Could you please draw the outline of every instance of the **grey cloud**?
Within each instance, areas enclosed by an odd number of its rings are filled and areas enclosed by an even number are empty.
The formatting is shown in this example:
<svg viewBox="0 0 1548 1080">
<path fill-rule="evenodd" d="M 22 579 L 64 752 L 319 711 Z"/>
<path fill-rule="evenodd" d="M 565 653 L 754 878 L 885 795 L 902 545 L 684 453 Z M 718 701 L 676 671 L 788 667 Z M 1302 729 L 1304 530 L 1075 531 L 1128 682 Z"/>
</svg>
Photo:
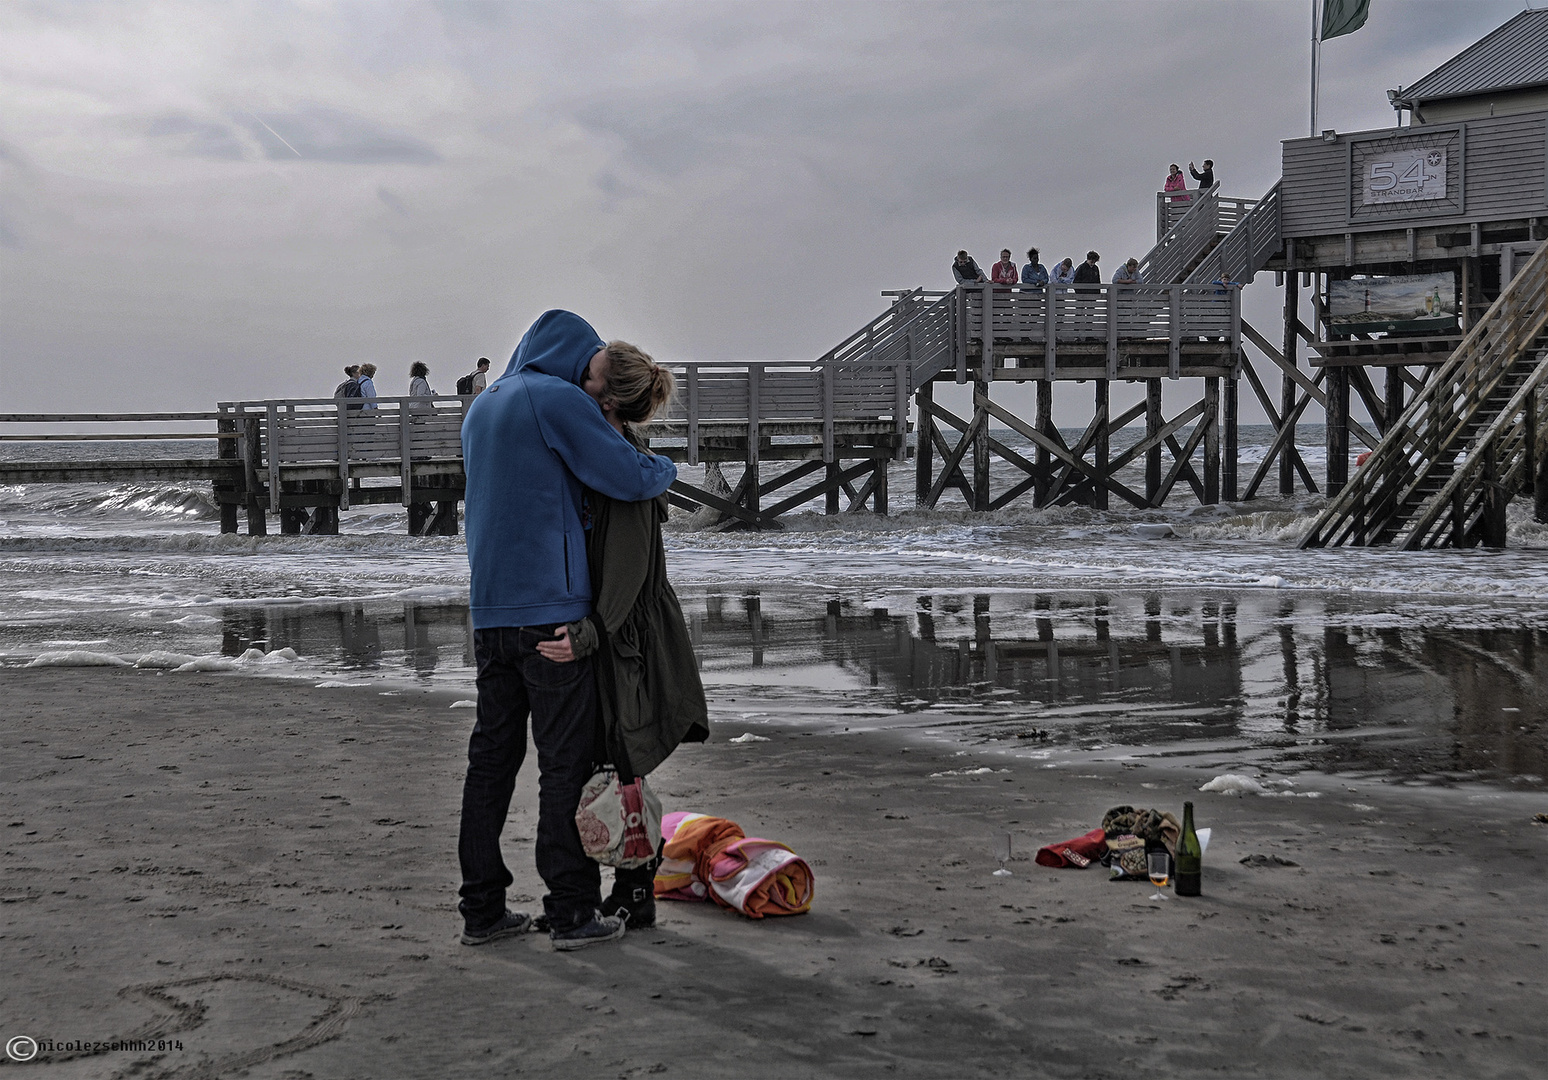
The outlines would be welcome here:
<svg viewBox="0 0 1548 1080">
<path fill-rule="evenodd" d="M 407 134 L 386 130 L 368 119 L 322 106 L 313 106 L 302 110 L 286 113 L 249 113 L 235 118 L 261 146 L 267 158 L 274 161 L 305 160 L 352 164 L 434 164 L 442 159 L 428 142 Z"/>
<path fill-rule="evenodd" d="M 152 120 L 144 130 L 147 136 L 175 146 L 184 154 L 219 160 L 242 160 L 245 156 L 243 146 L 230 126 L 199 119 L 185 114 L 167 113 Z"/>
<path fill-rule="evenodd" d="M 390 209 L 399 215 L 405 217 L 410 216 L 410 211 L 401 199 L 387 188 L 379 186 L 376 192 L 378 199 Z"/>
</svg>

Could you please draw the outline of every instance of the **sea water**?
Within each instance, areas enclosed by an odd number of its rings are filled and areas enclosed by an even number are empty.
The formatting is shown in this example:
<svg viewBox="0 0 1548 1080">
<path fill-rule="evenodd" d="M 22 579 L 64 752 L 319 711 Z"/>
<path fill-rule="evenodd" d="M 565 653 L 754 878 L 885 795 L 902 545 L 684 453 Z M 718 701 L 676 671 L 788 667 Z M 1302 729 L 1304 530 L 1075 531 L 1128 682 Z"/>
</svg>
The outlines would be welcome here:
<svg viewBox="0 0 1548 1080">
<path fill-rule="evenodd" d="M 1408 553 L 1379 548 L 1300 551 L 1294 545 L 1322 503 L 1315 495 L 1204 507 L 1179 488 L 1162 510 L 1032 508 L 1029 500 L 990 514 L 970 513 L 952 492 L 932 511 L 912 509 L 913 464 L 899 461 L 890 472 L 893 515 L 793 513 L 779 532 L 719 531 L 677 512 L 667 528 L 669 570 L 686 610 L 716 720 L 740 733 L 770 726 L 889 727 L 1052 766 L 1094 754 L 1202 752 L 1269 755 L 1279 766 L 1374 772 L 1435 782 L 1481 778 L 1536 786 L 1547 771 L 1548 528 L 1532 522 L 1521 499 L 1510 506 L 1510 548 Z M 208 484 L 0 486 L 0 665 L 137 662 L 396 688 L 409 683 L 472 693 L 466 550 L 460 538 L 409 538 L 402 508 L 371 506 L 344 513 L 339 537 L 221 535 Z M 1268 444 L 1269 428 L 1243 428 L 1240 483 L 1245 486 Z M 203 456 L 207 451 L 171 441 L 156 448 L 169 456 Z M 1003 491 L 1017 475 L 996 458 L 992 484 Z M 1324 471 L 1318 448 L 1301 448 L 1315 477 Z M 74 452 L 107 456 L 102 444 Z"/>
</svg>

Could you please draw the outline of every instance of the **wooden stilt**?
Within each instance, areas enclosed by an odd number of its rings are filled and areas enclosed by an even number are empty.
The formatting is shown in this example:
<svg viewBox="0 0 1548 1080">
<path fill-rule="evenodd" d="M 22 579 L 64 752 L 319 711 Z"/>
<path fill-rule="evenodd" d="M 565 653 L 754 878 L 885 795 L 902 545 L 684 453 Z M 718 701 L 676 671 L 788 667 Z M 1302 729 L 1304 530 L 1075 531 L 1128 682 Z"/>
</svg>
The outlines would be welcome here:
<svg viewBox="0 0 1548 1080">
<path fill-rule="evenodd" d="M 1542 417 L 1536 406 L 1536 394 L 1531 399 L 1534 406 L 1530 414 L 1533 419 L 1534 468 L 1532 478 L 1532 489 L 1534 504 L 1534 520 L 1540 523 L 1548 523 L 1548 453 L 1543 453 L 1543 444 L 1541 434 Z"/>
<path fill-rule="evenodd" d="M 1164 424 L 1162 410 L 1162 383 L 1160 379 L 1147 379 L 1146 384 L 1146 440 L 1158 440 L 1146 453 L 1145 480 L 1145 496 L 1153 505 L 1161 484 L 1162 472 L 1162 443 L 1157 437 Z"/>
<path fill-rule="evenodd" d="M 873 475 L 874 479 L 874 485 L 872 493 L 872 507 L 874 512 L 879 515 L 886 516 L 888 512 L 888 474 L 889 458 L 878 458 L 875 464 Z"/>
<path fill-rule="evenodd" d="M 1297 330 L 1299 303 L 1298 281 L 1294 266 L 1294 241 L 1286 241 L 1286 259 L 1283 346 L 1282 356 L 1289 367 L 1297 364 Z M 1284 497 L 1295 493 L 1294 451 L 1295 441 L 1293 435 L 1285 441 L 1279 460 L 1279 493 Z M 1282 379 L 1280 415 L 1286 423 L 1293 423 L 1298 414 L 1295 409 L 1297 392 L 1295 379 L 1286 372 Z"/>
<path fill-rule="evenodd" d="M 1220 467 L 1221 463 L 1220 426 L 1220 378 L 1211 377 L 1204 380 L 1205 414 L 1201 421 L 1205 425 L 1203 467 L 1203 503 L 1207 505 L 1219 504 L 1220 498 Z"/>
<path fill-rule="evenodd" d="M 935 419 L 929 408 L 933 401 L 933 382 L 926 382 L 916 390 L 917 409 L 915 459 L 915 496 L 917 504 L 924 504 L 933 483 L 934 441 L 932 436 L 935 428 Z"/>
<path fill-rule="evenodd" d="M 1394 426 L 1404 410 L 1405 387 L 1403 378 L 1404 370 L 1399 366 L 1386 367 L 1385 382 L 1385 408 L 1387 424 L 1382 431 L 1383 436 Z"/>
<path fill-rule="evenodd" d="M 262 486 L 263 467 L 260 437 L 260 419 L 254 415 L 244 421 L 244 461 L 246 508 L 248 536 L 267 535 L 266 516 L 266 501 L 263 497 Z"/>
<path fill-rule="evenodd" d="M 973 444 L 973 481 L 974 499 L 972 509 L 976 511 L 988 511 L 990 506 L 989 479 L 990 456 L 988 416 L 981 407 L 975 406 L 975 420 L 977 424 Z M 984 381 L 982 369 L 974 384 L 976 400 L 981 397 L 987 399 L 990 391 L 990 382 Z"/>
<path fill-rule="evenodd" d="M 840 463 L 836 460 L 826 465 L 826 478 L 829 484 L 825 494 L 825 514 L 833 515 L 840 513 L 840 490 L 842 482 L 841 476 L 842 468 Z M 927 446 L 921 451 L 925 457 L 927 470 L 931 450 Z M 929 434 L 934 435 L 933 423 Z"/>
<path fill-rule="evenodd" d="M 1105 481 L 1109 473 L 1110 445 L 1110 431 L 1109 427 L 1110 405 L 1109 380 L 1099 378 L 1095 383 L 1095 421 L 1097 427 L 1094 445 L 1094 470 L 1099 481 Z M 1092 505 L 1100 510 L 1109 510 L 1109 493 L 1105 482 L 1099 482 L 1094 485 Z"/>
<path fill-rule="evenodd" d="M 1034 457 L 1035 464 L 1034 507 L 1041 508 L 1046 506 L 1049 496 L 1052 476 L 1050 451 L 1044 446 L 1038 443 Z M 1036 398 L 1036 408 L 1035 429 L 1047 436 L 1053 426 L 1051 417 L 1053 386 L 1051 381 L 1045 379 L 1035 382 Z"/>
<path fill-rule="evenodd" d="M 1235 503 L 1238 498 L 1238 432 L 1239 380 L 1234 375 L 1225 379 L 1224 414 L 1224 457 L 1222 479 L 1222 496 L 1226 502 Z"/>
<path fill-rule="evenodd" d="M 235 534 L 238 530 L 238 508 L 236 502 L 223 500 L 219 502 L 221 521 L 221 532 Z M 235 459 L 238 455 L 238 445 L 235 439 L 226 438 L 218 440 L 217 457 L 224 459 Z M 233 418 L 223 417 L 217 421 L 217 432 L 227 434 L 236 434 L 236 424 Z M 217 498 L 223 491 L 230 492 L 230 488 L 217 485 L 216 490 Z"/>
<path fill-rule="evenodd" d="M 1484 460 L 1482 484 L 1482 505 L 1480 525 L 1480 538 L 1484 547 L 1502 549 L 1507 546 L 1507 532 L 1506 507 L 1510 493 L 1505 491 L 1498 478 L 1497 451 L 1495 441 L 1491 439 L 1483 448 Z"/>
<path fill-rule="evenodd" d="M 1347 483 L 1349 475 L 1349 415 L 1350 387 L 1349 368 L 1331 367 L 1327 369 L 1326 446 L 1328 455 L 1326 481 L 1326 490 L 1330 498 L 1337 495 Z"/>
</svg>

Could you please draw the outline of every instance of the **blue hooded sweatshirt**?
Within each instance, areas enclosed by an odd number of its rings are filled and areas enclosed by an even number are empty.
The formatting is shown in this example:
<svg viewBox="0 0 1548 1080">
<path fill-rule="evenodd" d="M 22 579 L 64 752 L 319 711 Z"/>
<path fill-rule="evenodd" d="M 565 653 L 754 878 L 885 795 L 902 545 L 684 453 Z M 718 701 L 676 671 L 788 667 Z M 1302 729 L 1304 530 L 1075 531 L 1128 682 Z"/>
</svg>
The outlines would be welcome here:
<svg viewBox="0 0 1548 1080">
<path fill-rule="evenodd" d="M 569 311 L 549 310 L 532 325 L 521 340 L 505 373 L 471 403 L 461 431 L 466 480 L 465 527 L 471 574 L 471 612 L 475 629 L 556 624 L 583 619 L 593 608 L 581 511 L 584 487 L 622 501 L 640 501 L 660 495 L 676 477 L 676 468 L 667 458 L 639 453 L 607 422 L 596 402 L 581 389 L 588 362 L 605 344 L 587 322 Z"/>
</svg>

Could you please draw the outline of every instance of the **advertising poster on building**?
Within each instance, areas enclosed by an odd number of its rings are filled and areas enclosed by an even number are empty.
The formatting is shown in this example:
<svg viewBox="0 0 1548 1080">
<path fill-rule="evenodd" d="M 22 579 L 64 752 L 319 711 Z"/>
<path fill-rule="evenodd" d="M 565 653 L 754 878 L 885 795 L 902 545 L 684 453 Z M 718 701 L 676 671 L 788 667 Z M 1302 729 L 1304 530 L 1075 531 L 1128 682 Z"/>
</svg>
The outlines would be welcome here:
<svg viewBox="0 0 1548 1080">
<path fill-rule="evenodd" d="M 1455 273 L 1438 273 L 1425 275 L 1361 278 L 1330 282 L 1327 325 L 1330 336 L 1346 337 L 1353 334 L 1404 333 L 1421 335 L 1455 333 L 1458 328 Z"/>
<path fill-rule="evenodd" d="M 1394 149 L 1379 153 L 1364 162 L 1364 204 L 1373 205 L 1443 199 L 1447 197 L 1447 150 L 1438 147 Z"/>
</svg>

